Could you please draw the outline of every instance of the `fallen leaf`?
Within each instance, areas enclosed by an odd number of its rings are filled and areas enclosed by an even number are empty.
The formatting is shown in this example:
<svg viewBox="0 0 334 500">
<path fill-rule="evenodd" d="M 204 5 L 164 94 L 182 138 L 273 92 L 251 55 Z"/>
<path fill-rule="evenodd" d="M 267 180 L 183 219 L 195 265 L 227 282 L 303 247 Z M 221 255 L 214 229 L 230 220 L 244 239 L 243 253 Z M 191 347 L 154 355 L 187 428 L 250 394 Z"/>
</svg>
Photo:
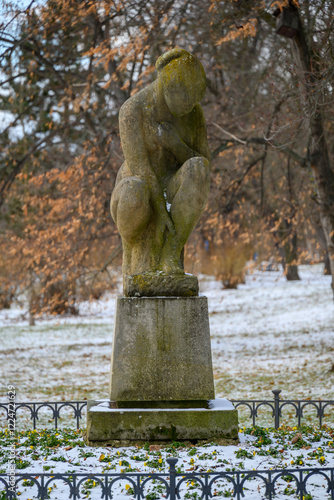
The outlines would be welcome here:
<svg viewBox="0 0 334 500">
<path fill-rule="evenodd" d="M 300 433 L 298 433 L 292 438 L 291 443 L 292 444 L 294 444 L 301 439 L 302 439 L 302 434 Z"/>
<path fill-rule="evenodd" d="M 162 449 L 162 446 L 160 445 L 150 445 L 149 447 L 149 451 L 158 451 Z"/>
</svg>

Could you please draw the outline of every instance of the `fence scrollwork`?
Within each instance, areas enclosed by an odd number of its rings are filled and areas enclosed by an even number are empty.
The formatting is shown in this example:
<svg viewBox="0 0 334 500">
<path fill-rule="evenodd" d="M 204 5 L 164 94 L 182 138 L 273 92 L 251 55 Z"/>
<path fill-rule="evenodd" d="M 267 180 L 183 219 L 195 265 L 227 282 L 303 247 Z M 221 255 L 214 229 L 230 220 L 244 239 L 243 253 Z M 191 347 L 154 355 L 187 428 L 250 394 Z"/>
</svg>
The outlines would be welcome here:
<svg viewBox="0 0 334 500">
<path fill-rule="evenodd" d="M 85 482 L 89 480 L 94 481 L 101 491 L 101 499 L 108 500 L 116 498 L 112 488 L 116 482 L 125 481 L 132 487 L 131 497 L 140 500 L 145 498 L 144 487 L 151 481 L 159 481 L 165 487 L 164 498 L 170 500 L 180 499 L 183 492 L 182 486 L 191 482 L 195 483 L 201 500 L 208 500 L 216 496 L 212 486 L 220 480 L 226 480 L 230 484 L 229 497 L 240 500 L 244 497 L 244 490 L 251 480 L 261 480 L 263 493 L 269 500 L 273 500 L 278 493 L 277 489 L 279 480 L 289 475 L 289 482 L 296 484 L 295 494 L 301 498 L 310 494 L 309 483 L 310 479 L 319 476 L 323 479 L 321 487 L 326 489 L 326 494 L 330 495 L 330 499 L 334 499 L 334 468 L 323 468 L 268 470 L 205 472 L 177 472 L 175 467 L 178 459 L 173 457 L 173 461 L 169 466 L 169 472 L 161 473 L 106 473 L 102 474 L 98 473 L 86 474 L 82 473 L 64 474 L 52 474 L 43 473 L 38 475 L 23 473 L 18 475 L 16 479 L 17 486 L 24 481 L 29 481 L 29 487 L 36 487 L 38 498 L 42 500 L 46 500 L 49 495 L 48 489 L 50 484 L 61 481 L 68 487 L 67 492 L 68 498 L 75 500 L 81 498 L 82 490 Z M 11 491 L 5 474 L 0 474 L 0 482 L 8 500 L 14 500 L 16 494 Z"/>
</svg>

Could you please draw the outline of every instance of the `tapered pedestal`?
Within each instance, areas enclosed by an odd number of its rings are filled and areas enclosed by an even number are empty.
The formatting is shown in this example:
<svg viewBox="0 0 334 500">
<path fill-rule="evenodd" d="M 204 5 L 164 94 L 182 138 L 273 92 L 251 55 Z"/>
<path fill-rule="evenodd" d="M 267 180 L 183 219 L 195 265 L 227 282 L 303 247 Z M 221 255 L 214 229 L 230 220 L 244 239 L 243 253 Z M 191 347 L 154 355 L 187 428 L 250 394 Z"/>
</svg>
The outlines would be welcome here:
<svg viewBox="0 0 334 500">
<path fill-rule="evenodd" d="M 111 369 L 110 390 L 110 400 L 117 402 L 118 407 L 203 407 L 205 400 L 214 399 L 214 388 L 207 301 L 207 297 L 162 297 L 128 298 L 120 297 L 117 301 Z"/>
<path fill-rule="evenodd" d="M 238 439 L 238 415 L 232 404 L 226 400 L 214 400 L 214 390 L 207 297 L 122 297 L 117 300 L 112 356 L 109 401 L 92 401 L 88 403 L 87 424 L 87 442 L 93 445 L 155 441 L 228 439 Z"/>
</svg>

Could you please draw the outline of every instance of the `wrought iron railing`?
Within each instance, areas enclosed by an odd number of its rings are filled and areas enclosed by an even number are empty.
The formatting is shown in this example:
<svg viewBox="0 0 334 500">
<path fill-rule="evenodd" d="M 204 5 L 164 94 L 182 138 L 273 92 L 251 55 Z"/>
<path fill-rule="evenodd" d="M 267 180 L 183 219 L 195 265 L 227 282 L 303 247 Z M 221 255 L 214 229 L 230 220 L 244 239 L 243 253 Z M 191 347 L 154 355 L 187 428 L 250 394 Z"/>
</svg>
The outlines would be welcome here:
<svg viewBox="0 0 334 500">
<path fill-rule="evenodd" d="M 325 409 L 329 410 L 330 409 L 334 410 L 334 400 L 316 400 L 306 399 L 302 400 L 292 399 L 290 400 L 280 399 L 281 390 L 273 390 L 274 398 L 273 400 L 230 400 L 236 408 L 244 406 L 250 410 L 249 418 L 252 419 L 252 425 L 255 426 L 259 408 L 267 406 L 272 410 L 272 417 L 274 420 L 274 426 L 277 430 L 280 426 L 282 418 L 283 408 L 292 407 L 295 411 L 295 416 L 298 420 L 298 426 L 301 426 L 303 416 L 306 408 L 316 408 L 316 417 L 318 420 L 320 428 L 322 426 L 325 415 Z"/>
<path fill-rule="evenodd" d="M 160 481 L 164 489 L 164 498 L 171 500 L 183 498 L 185 485 L 193 482 L 199 492 L 199 498 L 205 500 L 215 496 L 214 487 L 219 480 L 229 482 L 228 496 L 240 500 L 244 495 L 244 490 L 249 481 L 257 479 L 263 483 L 263 495 L 272 500 L 276 494 L 278 481 L 288 475 L 290 483 L 295 481 L 295 494 L 302 500 L 309 495 L 309 479 L 317 476 L 321 478 L 321 487 L 326 489 L 326 498 L 334 499 L 334 468 L 282 469 L 276 470 L 193 472 L 182 472 L 176 470 L 177 458 L 168 458 L 169 473 L 155 473 L 89 474 L 79 473 L 57 474 L 35 473 L 31 474 L 15 472 L 15 489 L 12 488 L 12 479 L 6 474 L 0 474 L 0 493 L 4 493 L 9 500 L 17 498 L 15 490 L 24 480 L 24 487 L 29 486 L 36 488 L 38 499 L 48 499 L 50 484 L 59 481 L 65 483 L 68 491 L 63 494 L 74 500 L 81 498 L 81 490 L 87 480 L 95 481 L 95 487 L 100 488 L 101 492 L 99 496 L 103 499 L 117 498 L 113 493 L 113 486 L 117 481 L 126 480 L 132 489 L 130 497 L 140 500 L 144 498 L 154 498 L 145 494 L 145 488 L 154 480 Z M 235 408 L 244 407 L 250 411 L 249 416 L 254 426 L 257 422 L 259 409 L 265 407 L 270 408 L 270 414 L 276 429 L 281 425 L 283 410 L 289 407 L 293 409 L 300 426 L 304 417 L 306 408 L 314 408 L 320 427 L 327 411 L 334 408 L 334 400 L 288 400 L 280 399 L 281 390 L 273 390 L 273 400 L 231 400 Z M 51 413 L 50 417 L 53 423 L 53 427 L 57 429 L 59 421 L 62 417 L 61 413 L 69 409 L 71 414 L 66 416 L 75 421 L 78 430 L 81 426 L 88 401 L 48 402 L 33 402 L 17 403 L 12 401 L 8 403 L 0 403 L 0 409 L 5 411 L 8 421 L 8 428 L 13 431 L 21 410 L 28 409 L 31 421 L 35 430 L 42 409 L 49 409 Z"/>
<path fill-rule="evenodd" d="M 259 479 L 261 483 L 256 485 L 256 493 L 252 498 L 265 498 L 272 500 L 277 493 L 278 481 L 288 477 L 289 484 L 295 482 L 295 493 L 300 500 L 311 497 L 310 479 L 314 480 L 317 475 L 321 480 L 321 487 L 324 494 L 323 498 L 334 500 L 334 468 L 283 469 L 277 470 L 230 471 L 210 472 L 178 472 L 176 468 L 178 458 L 168 458 L 169 473 L 107 473 L 103 474 L 97 473 L 90 474 L 78 473 L 69 474 L 23 473 L 17 474 L 15 478 L 16 488 L 11 489 L 6 474 L 0 474 L 0 482 L 8 500 L 16 498 L 15 489 L 24 481 L 29 482 L 29 486 L 37 488 L 37 495 L 33 497 L 43 500 L 49 498 L 49 487 L 58 481 L 62 481 L 68 490 L 62 493 L 62 498 L 76 500 L 82 497 L 82 488 L 85 482 L 90 480 L 95 482 L 95 486 L 101 490 L 99 497 L 105 500 L 116 499 L 113 489 L 114 484 L 120 480 L 125 481 L 132 490 L 130 495 L 132 499 L 140 500 L 146 498 L 153 498 L 152 494 L 148 494 L 146 490 L 150 483 L 159 482 L 165 490 L 160 493 L 161 497 L 170 500 L 185 498 L 184 494 L 189 490 L 189 483 L 198 493 L 197 498 L 204 500 L 210 499 L 217 495 L 218 482 L 225 480 L 228 485 L 228 497 L 240 500 L 244 497 L 244 490 L 249 489 L 251 480 Z"/>
<path fill-rule="evenodd" d="M 39 419 L 41 409 L 49 408 L 52 412 L 50 416 L 54 424 L 54 428 L 57 429 L 59 420 L 61 417 L 60 412 L 66 408 L 73 410 L 66 418 L 76 419 L 76 428 L 79 429 L 83 416 L 83 410 L 86 410 L 87 405 L 87 401 L 67 401 L 63 402 L 15 402 L 13 412 L 13 403 L 0 403 L 0 410 L 3 409 L 6 413 L 8 419 L 9 410 L 9 405 L 12 405 L 11 412 L 15 414 L 16 421 L 18 417 L 18 411 L 24 408 L 28 409 L 30 413 L 30 419 L 33 423 L 33 429 L 36 429 L 36 424 Z"/>
<path fill-rule="evenodd" d="M 283 415 L 283 411 L 289 407 L 295 412 L 295 416 L 298 420 L 298 426 L 300 426 L 305 415 L 305 410 L 314 408 L 316 412 L 315 416 L 318 420 L 319 426 L 322 426 L 325 415 L 325 411 L 334 410 L 334 400 L 316 400 L 280 399 L 281 390 L 273 390 L 274 399 L 268 400 L 229 400 L 234 404 L 235 408 L 243 408 L 250 411 L 249 417 L 254 427 L 259 417 L 259 409 L 266 407 L 271 410 L 271 418 L 275 428 L 279 427 L 282 421 Z M 66 401 L 64 402 L 15 402 L 13 411 L 13 403 L 0 403 L 0 410 L 3 409 L 8 416 L 9 405 L 11 405 L 11 416 L 13 412 L 17 421 L 21 409 L 28 409 L 34 430 L 39 419 L 41 410 L 47 408 L 52 412 L 49 418 L 53 421 L 54 428 L 57 429 L 62 410 L 68 409 L 73 410 L 66 418 L 75 420 L 77 429 L 84 427 L 83 422 L 84 412 L 87 406 L 87 401 Z"/>
</svg>

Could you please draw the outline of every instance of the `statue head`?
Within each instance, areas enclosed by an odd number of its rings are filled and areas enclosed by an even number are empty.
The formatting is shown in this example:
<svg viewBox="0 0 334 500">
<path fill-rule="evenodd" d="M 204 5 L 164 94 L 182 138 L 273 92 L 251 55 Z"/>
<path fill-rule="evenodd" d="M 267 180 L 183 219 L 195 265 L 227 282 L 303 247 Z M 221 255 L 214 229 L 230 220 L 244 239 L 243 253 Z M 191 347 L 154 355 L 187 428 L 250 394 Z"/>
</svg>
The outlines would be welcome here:
<svg viewBox="0 0 334 500">
<path fill-rule="evenodd" d="M 176 116 L 181 116 L 191 112 L 195 105 L 200 102 L 204 95 L 206 87 L 206 78 L 203 66 L 198 59 L 187 51 L 183 49 L 175 48 L 159 57 L 156 63 L 156 68 L 158 72 L 158 78 L 161 84 L 167 105 L 172 114 Z"/>
</svg>

